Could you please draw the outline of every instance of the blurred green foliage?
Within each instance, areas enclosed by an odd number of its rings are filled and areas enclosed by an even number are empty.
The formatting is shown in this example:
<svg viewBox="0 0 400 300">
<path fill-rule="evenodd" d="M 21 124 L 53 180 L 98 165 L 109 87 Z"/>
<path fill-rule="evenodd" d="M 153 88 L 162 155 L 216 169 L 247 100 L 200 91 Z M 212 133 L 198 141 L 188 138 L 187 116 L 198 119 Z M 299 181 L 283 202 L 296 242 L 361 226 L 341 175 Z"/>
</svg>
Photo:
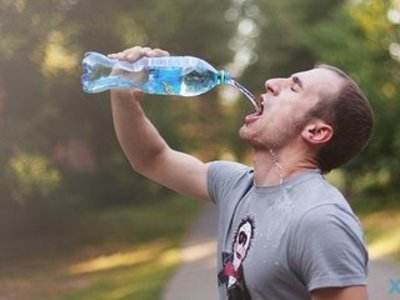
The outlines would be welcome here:
<svg viewBox="0 0 400 300">
<path fill-rule="evenodd" d="M 158 200 L 165 197 L 165 190 L 132 172 L 116 140 L 113 129 L 107 93 L 88 96 L 82 92 L 80 84 L 80 61 L 85 51 L 94 50 L 105 53 L 114 52 L 136 45 L 146 45 L 168 49 L 171 53 L 196 55 L 205 58 L 218 67 L 231 60 L 233 53 L 225 48 L 235 29 L 234 25 L 217 16 L 223 15 L 230 5 L 230 1 L 191 1 L 175 0 L 166 2 L 154 1 L 88 1 L 66 0 L 13 1 L 1 0 L 0 5 L 0 125 L 2 135 L 0 142 L 0 162 L 4 167 L 0 169 L 0 202 L 2 225 L 0 231 L 22 232 L 22 227 L 28 234 L 36 228 L 56 230 L 58 224 L 70 221 L 82 210 L 137 203 L 150 199 Z M 219 123 L 220 109 L 217 101 L 197 102 L 188 103 L 159 97 L 149 97 L 144 105 L 166 139 L 174 146 L 188 150 L 204 148 L 205 144 L 221 144 L 217 133 L 224 126 Z M 217 145 L 208 156 L 217 157 Z M 205 124 L 211 114 L 214 118 Z M 207 37 L 207 43 L 201 37 Z M 189 143 L 189 136 L 194 139 Z"/>
<path fill-rule="evenodd" d="M 320 60 L 339 66 L 351 74 L 358 82 L 367 95 L 375 111 L 376 123 L 373 137 L 369 146 L 364 153 L 346 167 L 347 175 L 350 183 L 359 180 L 371 182 L 365 186 L 364 192 L 391 193 L 398 189 L 398 184 L 400 177 L 400 143 L 400 128 L 397 121 L 400 113 L 398 83 L 400 79 L 399 46 L 400 38 L 399 17 L 400 5 L 398 1 L 369 0 L 346 6 L 342 9 L 335 12 L 331 22 L 324 21 L 319 28 L 313 30 L 313 34 L 319 42 L 315 44 L 315 49 L 320 55 Z M 332 27 L 332 22 L 337 25 Z"/>
<path fill-rule="evenodd" d="M 376 128 L 371 144 L 363 154 L 342 169 L 347 192 L 369 192 L 396 191 L 400 177 L 400 132 L 399 123 L 400 109 L 398 93 L 400 49 L 400 3 L 395 0 L 322 1 L 302 0 L 224 0 L 216 1 L 172 0 L 168 1 L 142 0 L 99 1 L 63 0 L 14 1 L 0 0 L 0 163 L 0 203 L 2 224 L 19 223 L 24 228 L 39 224 L 41 228 L 57 228 L 50 224 L 66 222 L 81 210 L 100 208 L 162 198 L 166 191 L 132 172 L 117 143 L 113 130 L 107 93 L 92 95 L 84 95 L 80 86 L 80 61 L 85 51 L 93 50 L 105 53 L 114 52 L 136 45 L 146 45 L 168 49 L 172 54 L 200 56 L 219 68 L 226 67 L 246 85 L 257 93 L 263 90 L 265 80 L 273 76 L 286 76 L 294 72 L 313 67 L 317 61 L 336 65 L 348 72 L 358 81 L 369 97 L 376 113 Z M 147 96 L 144 104 L 146 111 L 171 146 L 194 154 L 205 160 L 231 158 L 243 161 L 249 161 L 249 148 L 240 141 L 237 134 L 243 115 L 251 109 L 246 101 L 235 99 L 229 102 L 219 88 L 198 100 L 182 101 L 172 97 Z"/>
</svg>

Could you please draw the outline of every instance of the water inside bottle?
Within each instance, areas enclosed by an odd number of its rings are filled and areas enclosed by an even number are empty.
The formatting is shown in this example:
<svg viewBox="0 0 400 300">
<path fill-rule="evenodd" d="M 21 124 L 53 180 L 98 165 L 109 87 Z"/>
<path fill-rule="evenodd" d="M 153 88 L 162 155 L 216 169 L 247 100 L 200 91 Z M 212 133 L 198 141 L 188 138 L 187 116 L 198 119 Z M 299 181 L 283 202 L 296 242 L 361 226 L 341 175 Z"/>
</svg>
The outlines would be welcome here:
<svg viewBox="0 0 400 300">
<path fill-rule="evenodd" d="M 259 107 L 256 101 L 256 98 L 253 93 L 252 93 L 242 85 L 235 80 L 231 79 L 228 83 L 238 89 L 248 100 L 254 107 L 258 112 L 259 108 Z"/>
<path fill-rule="evenodd" d="M 92 52 L 87 52 L 82 62 L 83 72 L 81 79 L 84 91 L 90 93 L 96 93 L 115 88 L 138 88 L 149 94 L 191 96 L 195 96 L 203 94 L 210 90 L 219 84 L 227 84 L 236 88 L 244 95 L 257 111 L 259 111 L 255 96 L 242 85 L 230 77 L 229 74 L 223 71 L 219 72 L 205 62 L 200 60 L 200 63 L 193 64 L 197 59 L 189 57 L 177 57 L 159 58 L 154 61 L 149 60 L 145 61 L 139 61 L 134 64 L 128 62 L 115 59 L 111 59 L 101 54 Z"/>
</svg>

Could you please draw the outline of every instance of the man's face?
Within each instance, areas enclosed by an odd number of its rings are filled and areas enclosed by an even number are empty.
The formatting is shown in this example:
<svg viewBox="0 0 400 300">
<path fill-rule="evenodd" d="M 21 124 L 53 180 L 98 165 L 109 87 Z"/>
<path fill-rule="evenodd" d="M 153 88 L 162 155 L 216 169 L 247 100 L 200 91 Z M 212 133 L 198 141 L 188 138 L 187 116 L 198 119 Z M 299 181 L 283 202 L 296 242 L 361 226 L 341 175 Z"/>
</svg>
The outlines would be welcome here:
<svg viewBox="0 0 400 300">
<path fill-rule="evenodd" d="M 240 129 L 239 133 L 241 138 L 247 141 L 253 146 L 259 148 L 271 148 L 278 150 L 284 147 L 295 138 L 299 137 L 301 131 L 306 124 L 305 118 L 310 109 L 319 101 L 329 101 L 326 96 L 338 92 L 342 84 L 342 80 L 337 74 L 330 70 L 321 68 L 316 68 L 307 71 L 296 73 L 288 78 L 276 78 L 265 81 L 265 92 L 260 96 L 261 104 L 263 108 L 261 113 L 252 114 L 246 117 L 244 124 Z"/>
</svg>

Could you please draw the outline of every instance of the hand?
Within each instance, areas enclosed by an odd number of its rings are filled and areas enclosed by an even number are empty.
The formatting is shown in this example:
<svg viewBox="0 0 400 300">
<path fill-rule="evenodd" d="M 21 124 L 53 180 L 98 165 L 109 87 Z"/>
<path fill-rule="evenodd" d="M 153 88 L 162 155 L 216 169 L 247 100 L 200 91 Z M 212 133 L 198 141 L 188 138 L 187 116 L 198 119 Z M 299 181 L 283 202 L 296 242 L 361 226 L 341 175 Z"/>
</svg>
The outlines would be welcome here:
<svg viewBox="0 0 400 300">
<path fill-rule="evenodd" d="M 150 57 L 154 57 L 169 56 L 169 54 L 167 51 L 157 48 L 155 48 L 135 46 L 136 47 L 129 48 L 120 52 L 109 54 L 108 57 L 115 59 L 128 61 L 128 62 L 132 63 L 144 56 Z M 124 98 L 129 97 L 129 98 L 133 97 L 138 100 L 143 97 L 143 92 L 137 89 L 130 90 L 115 90 L 110 93 L 117 93 L 119 97 Z"/>
</svg>

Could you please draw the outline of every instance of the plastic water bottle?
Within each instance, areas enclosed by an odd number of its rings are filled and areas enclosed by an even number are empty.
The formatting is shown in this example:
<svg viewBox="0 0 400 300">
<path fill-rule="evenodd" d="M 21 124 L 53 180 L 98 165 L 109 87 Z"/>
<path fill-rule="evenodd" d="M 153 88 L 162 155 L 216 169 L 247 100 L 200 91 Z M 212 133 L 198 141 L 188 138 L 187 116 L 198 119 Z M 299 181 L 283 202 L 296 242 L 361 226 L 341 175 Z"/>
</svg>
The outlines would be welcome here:
<svg viewBox="0 0 400 300">
<path fill-rule="evenodd" d="M 96 52 L 87 52 L 82 62 L 83 73 L 81 79 L 83 90 L 88 93 L 97 93 L 112 89 L 124 89 L 137 88 L 148 94 L 166 95 L 191 96 L 196 96 L 205 93 L 209 91 L 218 85 L 228 84 L 234 86 L 243 92 L 257 109 L 257 106 L 254 96 L 242 86 L 232 79 L 228 72 L 223 70 L 219 71 L 205 61 L 196 57 L 184 56 L 143 57 L 133 63 L 111 58 Z"/>
</svg>

